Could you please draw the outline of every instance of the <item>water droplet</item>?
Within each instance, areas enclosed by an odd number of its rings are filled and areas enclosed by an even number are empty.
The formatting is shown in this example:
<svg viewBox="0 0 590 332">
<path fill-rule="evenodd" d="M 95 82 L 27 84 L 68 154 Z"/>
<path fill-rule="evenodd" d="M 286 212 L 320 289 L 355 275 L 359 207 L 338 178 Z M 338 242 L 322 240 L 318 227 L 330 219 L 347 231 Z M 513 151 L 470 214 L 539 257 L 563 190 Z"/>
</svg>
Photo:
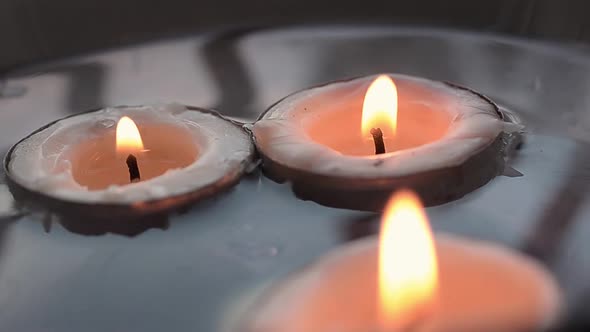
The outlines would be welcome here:
<svg viewBox="0 0 590 332">
<path fill-rule="evenodd" d="M 229 244 L 230 249 L 236 254 L 241 257 L 249 259 L 259 259 L 272 258 L 278 255 L 280 251 L 278 246 L 274 244 L 265 243 L 261 242 L 235 242 Z"/>
<path fill-rule="evenodd" d="M 7 185 L 3 184 L 0 184 L 0 219 L 4 219 L 9 218 L 16 217 L 22 214 L 22 212 L 15 208 L 16 205 L 13 197 L 9 190 Z"/>
<path fill-rule="evenodd" d="M 533 83 L 533 91 L 538 92 L 540 92 L 542 89 L 542 83 L 541 78 L 537 76 L 534 80 Z"/>
<path fill-rule="evenodd" d="M 244 224 L 240 226 L 242 227 L 241 228 L 245 231 L 249 231 L 253 230 L 253 226 L 250 224 Z"/>
<path fill-rule="evenodd" d="M 113 127 L 116 123 L 117 122 L 111 119 L 103 119 L 96 122 L 95 126 L 99 128 L 109 128 Z"/>
<path fill-rule="evenodd" d="M 20 97 L 25 95 L 28 89 L 24 86 L 16 85 L 8 85 L 5 80 L 4 82 L 1 78 L 0 81 L 0 98 L 13 98 Z"/>
</svg>

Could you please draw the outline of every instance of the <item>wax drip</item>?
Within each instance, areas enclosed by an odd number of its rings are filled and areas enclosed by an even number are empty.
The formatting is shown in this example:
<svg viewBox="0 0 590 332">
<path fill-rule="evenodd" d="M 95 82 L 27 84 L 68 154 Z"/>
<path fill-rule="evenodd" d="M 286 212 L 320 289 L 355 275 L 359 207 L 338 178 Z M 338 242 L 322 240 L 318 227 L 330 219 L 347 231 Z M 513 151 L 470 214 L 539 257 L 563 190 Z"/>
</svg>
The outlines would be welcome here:
<svg viewBox="0 0 590 332">
<path fill-rule="evenodd" d="M 372 134 L 375 146 L 375 154 L 377 155 L 386 153 L 385 146 L 383 139 L 383 134 L 380 128 L 372 128 L 370 132 Z"/>
<path fill-rule="evenodd" d="M 138 182 L 141 180 L 139 167 L 138 166 L 137 159 L 134 155 L 130 154 L 129 155 L 126 160 L 127 165 L 129 170 L 130 178 L 130 182 L 133 183 Z"/>
</svg>

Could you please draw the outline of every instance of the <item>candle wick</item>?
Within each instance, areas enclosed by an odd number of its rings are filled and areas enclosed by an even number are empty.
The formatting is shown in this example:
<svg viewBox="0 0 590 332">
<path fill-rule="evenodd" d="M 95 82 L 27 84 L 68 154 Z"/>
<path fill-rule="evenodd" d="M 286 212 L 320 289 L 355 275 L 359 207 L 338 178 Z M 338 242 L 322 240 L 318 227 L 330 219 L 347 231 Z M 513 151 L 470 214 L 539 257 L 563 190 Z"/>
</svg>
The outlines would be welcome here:
<svg viewBox="0 0 590 332">
<path fill-rule="evenodd" d="M 376 155 L 383 154 L 386 152 L 383 138 L 383 134 L 380 128 L 372 128 L 370 132 L 372 134 L 375 146 L 375 153 Z"/>
<path fill-rule="evenodd" d="M 141 180 L 139 167 L 138 166 L 137 159 L 133 154 L 129 154 L 129 155 L 126 160 L 127 165 L 129 170 L 130 178 L 130 182 L 133 183 L 138 182 Z"/>
</svg>

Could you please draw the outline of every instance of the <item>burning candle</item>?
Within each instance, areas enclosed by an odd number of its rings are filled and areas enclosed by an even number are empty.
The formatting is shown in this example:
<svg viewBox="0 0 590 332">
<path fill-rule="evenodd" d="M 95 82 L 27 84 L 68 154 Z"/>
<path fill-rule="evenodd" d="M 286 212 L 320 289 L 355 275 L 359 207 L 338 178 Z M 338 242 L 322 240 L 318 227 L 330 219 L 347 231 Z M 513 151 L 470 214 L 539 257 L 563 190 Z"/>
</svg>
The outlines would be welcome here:
<svg viewBox="0 0 590 332">
<path fill-rule="evenodd" d="M 145 121 L 142 117 L 141 131 L 131 117 L 125 115 L 108 123 L 116 123 L 116 127 L 111 127 L 103 133 L 95 136 L 91 134 L 81 143 L 70 148 L 72 152 L 63 154 L 58 162 L 71 163 L 72 178 L 80 185 L 92 191 L 124 186 L 136 182 L 149 180 L 162 175 L 171 170 L 186 168 L 197 160 L 201 152 L 199 143 L 192 138 L 190 133 L 180 126 L 170 123 L 153 123 L 149 120 Z M 147 148 L 143 147 L 146 140 Z"/>
<path fill-rule="evenodd" d="M 130 182 L 137 182 L 141 180 L 141 176 L 137 159 L 135 155 L 143 150 L 143 143 L 138 129 L 134 122 L 129 117 L 123 116 L 118 123 L 116 133 L 116 143 L 117 153 L 120 155 L 127 155 L 126 162 L 129 172 Z M 151 161 L 148 165 L 152 165 Z"/>
<path fill-rule="evenodd" d="M 371 135 L 375 146 L 375 155 L 386 153 L 386 146 L 384 138 L 384 129 L 386 134 L 391 140 L 395 137 L 397 126 L 397 116 L 398 102 L 397 89 L 393 81 L 387 75 L 381 75 L 372 82 L 367 91 L 363 102 L 361 127 L 363 136 Z"/>
<path fill-rule="evenodd" d="M 164 105 L 115 107 L 77 115 L 62 119 L 43 127 L 15 145 L 6 157 L 5 166 L 15 198 L 30 204 L 42 203 L 42 209 L 50 208 L 59 214 L 102 214 L 112 218 L 116 213 L 139 215 L 168 210 L 208 197 L 235 184 L 253 165 L 253 147 L 248 133 L 238 124 L 225 119 L 213 111 L 175 104 Z"/>
<path fill-rule="evenodd" d="M 383 218 L 379 241 L 377 293 L 377 325 L 384 331 L 411 331 L 417 329 L 432 313 L 435 308 L 438 292 L 438 263 L 436 257 L 436 251 L 430 228 L 423 210 L 419 207 L 417 198 L 408 192 L 401 192 L 393 199 L 387 211 L 387 215 Z"/>
<path fill-rule="evenodd" d="M 365 210 L 381 210 L 394 188 L 411 188 L 418 192 L 428 205 L 440 204 L 458 198 L 483 185 L 503 171 L 505 151 L 511 141 L 517 137 L 523 126 L 507 121 L 492 101 L 477 92 L 448 83 L 401 75 L 379 75 L 332 83 L 299 92 L 285 98 L 263 113 L 252 129 L 258 149 L 261 154 L 265 173 L 274 180 L 291 182 L 296 193 L 303 199 L 310 199 L 328 206 Z"/>
<path fill-rule="evenodd" d="M 251 332 L 351 332 L 372 331 L 376 332 L 407 331 L 536 331 L 553 326 L 559 317 L 561 302 L 559 288 L 550 273 L 536 262 L 520 254 L 494 244 L 469 240 L 447 235 L 440 235 L 434 240 L 425 214 L 417 197 L 412 192 L 402 191 L 393 197 L 384 214 L 379 239 L 369 238 L 351 243 L 336 249 L 305 270 L 268 288 L 242 315 L 241 330 Z"/>
</svg>

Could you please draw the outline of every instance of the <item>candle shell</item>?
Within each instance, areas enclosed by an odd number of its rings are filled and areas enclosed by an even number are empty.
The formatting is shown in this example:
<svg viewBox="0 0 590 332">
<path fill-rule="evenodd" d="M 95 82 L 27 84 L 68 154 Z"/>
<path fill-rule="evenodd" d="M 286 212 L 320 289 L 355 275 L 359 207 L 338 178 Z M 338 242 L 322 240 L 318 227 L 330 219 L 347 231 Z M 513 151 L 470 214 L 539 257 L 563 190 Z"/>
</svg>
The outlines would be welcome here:
<svg viewBox="0 0 590 332">
<path fill-rule="evenodd" d="M 228 189 L 238 182 L 242 175 L 255 167 L 254 149 L 248 133 L 242 128 L 242 124 L 228 120 L 211 110 L 177 104 L 111 107 L 79 114 L 55 121 L 36 131 L 13 146 L 5 157 L 4 164 L 10 189 L 18 202 L 29 207 L 49 210 L 63 216 L 89 216 L 97 218 L 136 217 L 154 214 L 160 214 L 179 209 Z M 92 167 L 92 149 L 106 149 L 115 151 L 114 133 L 117 121 L 123 116 L 129 116 L 136 122 L 141 132 L 142 128 L 149 132 L 143 137 L 148 151 L 154 144 L 164 157 L 170 157 L 170 168 L 154 169 L 152 177 L 144 181 L 130 184 L 125 159 L 108 161 L 113 163 L 120 162 L 125 185 L 115 182 L 104 189 L 88 188 L 95 185 L 91 175 L 76 175 L 80 168 Z M 149 159 L 143 161 L 144 173 L 150 173 Z M 80 178 L 91 182 L 87 185 L 79 184 Z M 108 171 L 99 176 L 110 176 Z M 138 155 L 141 169 L 142 157 Z"/>
<path fill-rule="evenodd" d="M 555 326 L 562 310 L 561 293 L 556 282 L 549 272 L 537 263 L 522 255 L 494 244 L 469 240 L 453 236 L 437 236 L 436 243 L 439 266 L 439 281 L 438 298 L 423 315 L 413 331 L 462 332 L 479 331 L 483 332 L 538 331 Z M 240 330 L 250 332 L 352 332 L 381 331 L 377 319 L 377 268 L 378 242 L 376 238 L 367 238 L 337 248 L 306 269 L 281 282 L 269 287 L 253 300 L 249 307 L 242 312 L 238 320 L 241 324 Z"/>
<path fill-rule="evenodd" d="M 366 89 L 377 76 L 371 76 L 330 83 L 295 93 L 278 102 L 263 113 L 252 127 L 255 143 L 261 155 L 264 173 L 276 182 L 290 182 L 297 196 L 328 206 L 380 212 L 392 191 L 401 188 L 411 188 L 419 194 L 427 206 L 441 204 L 461 197 L 485 184 L 504 170 L 506 151 L 519 136 L 523 126 L 509 120 L 489 98 L 471 90 L 454 84 L 395 74 L 390 74 L 397 86 L 399 98 L 398 123 L 398 138 L 389 139 L 401 149 L 378 155 L 370 155 L 375 147 L 367 146 L 360 134 L 362 103 Z M 368 155 L 361 156 L 363 150 Z"/>
</svg>

